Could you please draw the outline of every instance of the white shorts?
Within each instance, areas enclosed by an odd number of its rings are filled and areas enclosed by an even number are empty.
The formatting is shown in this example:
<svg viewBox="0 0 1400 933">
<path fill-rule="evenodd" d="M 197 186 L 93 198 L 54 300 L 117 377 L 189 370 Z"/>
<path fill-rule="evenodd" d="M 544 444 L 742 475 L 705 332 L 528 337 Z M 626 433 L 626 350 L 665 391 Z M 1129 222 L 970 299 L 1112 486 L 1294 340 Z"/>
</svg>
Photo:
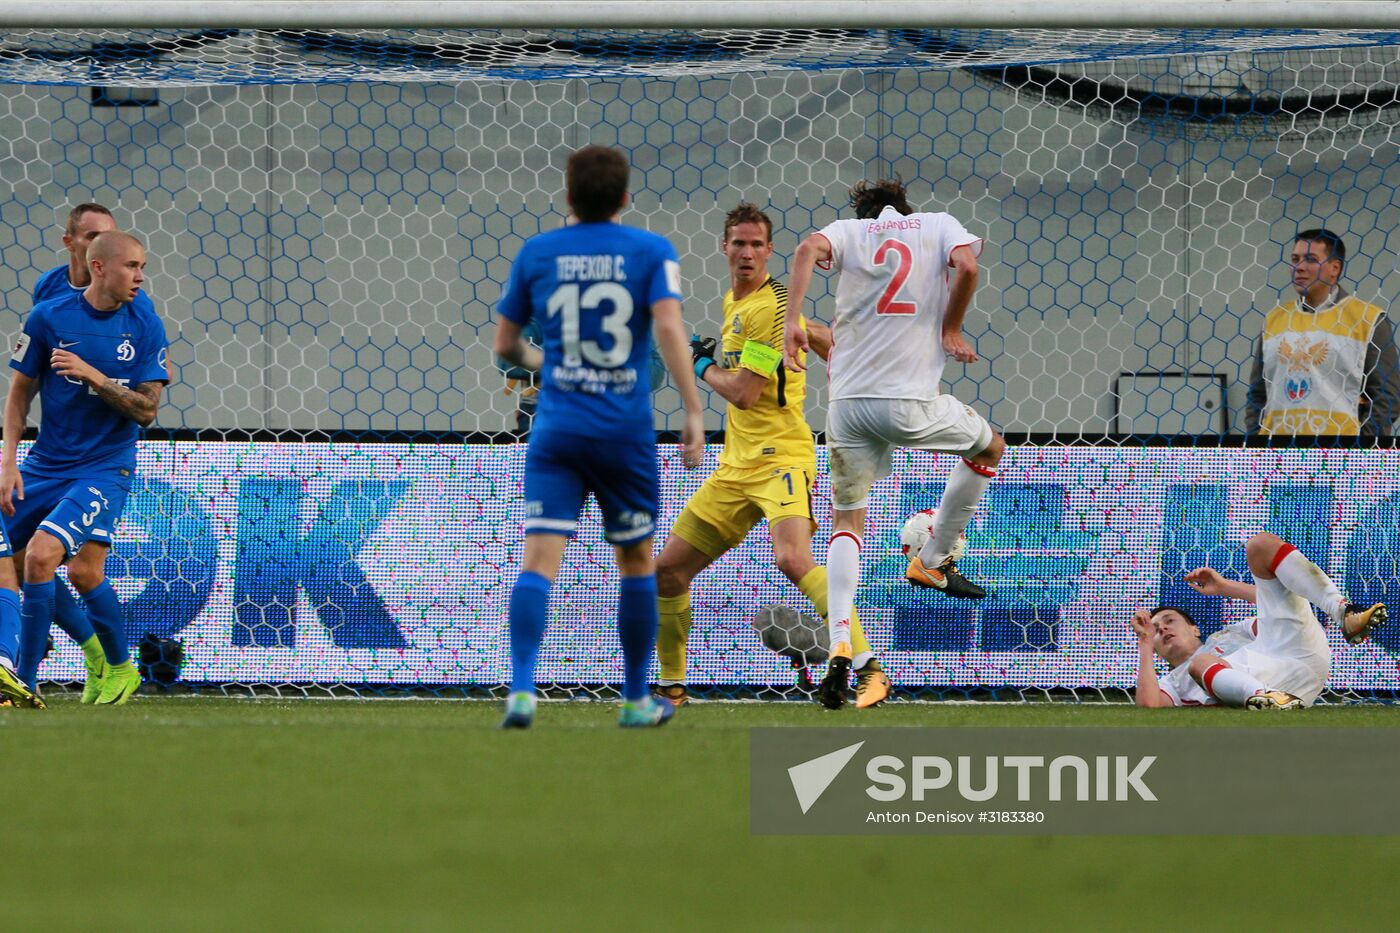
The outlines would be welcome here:
<svg viewBox="0 0 1400 933">
<path fill-rule="evenodd" d="M 1330 652 L 1325 633 L 1308 601 L 1289 591 L 1278 579 L 1256 580 L 1257 630 L 1255 641 L 1225 657 L 1232 667 L 1246 670 L 1269 689 L 1281 690 L 1298 697 L 1307 705 L 1312 705 L 1324 688 L 1330 671 Z"/>
<path fill-rule="evenodd" d="M 909 448 L 955 454 L 966 457 L 978 455 L 992 443 L 993 429 L 981 415 L 948 394 L 927 400 L 872 398 L 837 399 L 829 404 L 826 439 L 835 510 L 852 510 L 866 507 L 871 487 L 891 472 L 891 453 L 896 448 Z"/>
</svg>

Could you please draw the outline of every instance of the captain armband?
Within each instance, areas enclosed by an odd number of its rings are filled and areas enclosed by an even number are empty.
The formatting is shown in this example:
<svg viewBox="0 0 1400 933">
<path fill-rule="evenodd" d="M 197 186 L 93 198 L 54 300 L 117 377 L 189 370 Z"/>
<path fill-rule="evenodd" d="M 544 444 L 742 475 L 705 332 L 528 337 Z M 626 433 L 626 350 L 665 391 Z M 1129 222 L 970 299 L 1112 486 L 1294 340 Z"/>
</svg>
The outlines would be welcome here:
<svg viewBox="0 0 1400 933">
<path fill-rule="evenodd" d="M 772 376 L 777 370 L 782 361 L 782 352 L 758 341 L 750 340 L 745 343 L 739 361 L 741 366 L 752 370 L 765 376 Z"/>
</svg>

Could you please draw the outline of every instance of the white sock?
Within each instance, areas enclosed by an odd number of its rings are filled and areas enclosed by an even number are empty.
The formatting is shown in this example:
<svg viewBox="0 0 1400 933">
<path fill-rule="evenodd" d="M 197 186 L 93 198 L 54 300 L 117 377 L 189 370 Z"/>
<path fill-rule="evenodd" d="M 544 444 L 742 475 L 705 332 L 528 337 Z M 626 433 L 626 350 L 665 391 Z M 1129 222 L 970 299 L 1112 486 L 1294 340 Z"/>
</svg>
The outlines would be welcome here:
<svg viewBox="0 0 1400 933">
<path fill-rule="evenodd" d="M 919 552 L 919 559 L 925 567 L 936 567 L 949 557 L 960 535 L 964 532 L 995 473 L 992 469 L 961 460 L 952 470 L 943 495 L 938 505 L 930 537 Z"/>
<path fill-rule="evenodd" d="M 858 671 L 864 668 L 876 656 L 873 651 L 856 653 L 853 658 L 852 668 Z"/>
<path fill-rule="evenodd" d="M 1288 552 L 1280 559 L 1276 558 L 1274 573 L 1288 590 L 1322 609 L 1334 623 L 1340 624 L 1345 615 L 1346 600 L 1336 585 L 1323 570 L 1290 545 L 1285 544 L 1282 549 Z"/>
<path fill-rule="evenodd" d="M 1205 671 L 1202 687 L 1223 704 L 1233 706 L 1242 707 L 1248 698 L 1267 689 L 1263 684 L 1246 671 L 1218 665 Z"/>
<path fill-rule="evenodd" d="M 828 585 L 828 621 L 831 644 L 851 644 L 850 622 L 854 609 L 854 598 L 860 577 L 860 538 L 850 532 L 835 533 L 830 542 L 827 561 Z"/>
</svg>

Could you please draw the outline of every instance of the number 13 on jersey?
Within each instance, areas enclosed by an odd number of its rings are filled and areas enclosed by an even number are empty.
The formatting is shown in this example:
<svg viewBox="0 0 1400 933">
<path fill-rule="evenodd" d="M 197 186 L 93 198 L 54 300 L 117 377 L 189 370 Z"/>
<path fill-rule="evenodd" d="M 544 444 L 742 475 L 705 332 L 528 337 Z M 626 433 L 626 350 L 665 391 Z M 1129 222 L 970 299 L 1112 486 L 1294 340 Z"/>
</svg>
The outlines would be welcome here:
<svg viewBox="0 0 1400 933">
<path fill-rule="evenodd" d="M 565 365 L 577 366 L 585 362 L 597 367 L 616 368 L 626 363 L 632 351 L 633 337 L 629 326 L 633 311 L 632 297 L 625 287 L 614 282 L 596 282 L 580 292 L 580 285 L 576 283 L 560 285 L 551 295 L 547 304 L 547 313 L 551 316 L 561 314 L 561 340 Z M 612 346 L 606 350 L 595 340 L 582 340 L 580 336 L 580 311 L 594 311 L 605 302 L 610 302 L 613 308 L 601 318 L 599 323 L 603 331 L 612 338 Z"/>
</svg>

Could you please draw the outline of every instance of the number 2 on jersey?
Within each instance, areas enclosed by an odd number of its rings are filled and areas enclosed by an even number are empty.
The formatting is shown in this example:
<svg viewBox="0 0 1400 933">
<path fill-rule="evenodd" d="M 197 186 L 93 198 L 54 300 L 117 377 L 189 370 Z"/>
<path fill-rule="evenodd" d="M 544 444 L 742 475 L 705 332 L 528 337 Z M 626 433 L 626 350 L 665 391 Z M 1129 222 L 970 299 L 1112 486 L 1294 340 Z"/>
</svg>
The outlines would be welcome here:
<svg viewBox="0 0 1400 933">
<path fill-rule="evenodd" d="M 882 266 L 892 261 L 895 263 L 893 277 L 878 300 L 876 310 L 877 314 L 892 314 L 911 315 L 917 313 L 918 307 L 915 302 L 896 300 L 912 269 L 913 256 L 909 247 L 898 239 L 888 239 L 880 244 L 872 258 L 875 265 Z"/>
<path fill-rule="evenodd" d="M 591 365 L 606 368 L 616 368 L 627 361 L 632 351 L 633 339 L 629 325 L 633 310 L 632 296 L 623 286 L 613 282 L 598 282 L 590 286 L 580 294 L 579 284 L 573 283 L 559 286 L 549 298 L 546 310 L 549 315 L 560 314 L 562 345 L 565 365 L 578 366 L 585 360 Z M 580 310 L 594 310 L 606 301 L 612 303 L 612 310 L 601 318 L 600 325 L 605 333 L 613 338 L 611 348 L 605 351 L 596 340 L 580 340 Z"/>
</svg>

